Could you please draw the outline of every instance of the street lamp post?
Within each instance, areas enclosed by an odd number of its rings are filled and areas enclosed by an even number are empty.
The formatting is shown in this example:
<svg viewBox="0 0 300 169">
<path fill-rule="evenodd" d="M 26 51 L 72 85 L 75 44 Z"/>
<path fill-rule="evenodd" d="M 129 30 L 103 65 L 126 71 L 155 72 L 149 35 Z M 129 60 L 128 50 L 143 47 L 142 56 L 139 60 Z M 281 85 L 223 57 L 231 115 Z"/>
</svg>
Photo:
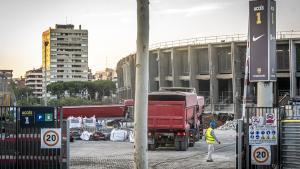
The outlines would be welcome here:
<svg viewBox="0 0 300 169">
<path fill-rule="evenodd" d="M 47 68 L 47 56 L 46 58 L 47 52 L 46 53 L 47 47 L 49 43 L 48 41 L 44 41 L 44 87 L 45 85 L 44 92 L 44 106 L 47 106 L 47 72 L 46 74 Z"/>
</svg>

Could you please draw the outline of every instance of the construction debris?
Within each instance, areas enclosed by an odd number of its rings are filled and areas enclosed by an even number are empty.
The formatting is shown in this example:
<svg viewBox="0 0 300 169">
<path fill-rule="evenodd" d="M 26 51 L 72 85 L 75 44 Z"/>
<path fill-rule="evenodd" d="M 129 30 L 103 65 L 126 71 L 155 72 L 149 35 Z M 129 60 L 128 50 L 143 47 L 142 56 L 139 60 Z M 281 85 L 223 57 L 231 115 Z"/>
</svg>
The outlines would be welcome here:
<svg viewBox="0 0 300 169">
<path fill-rule="evenodd" d="M 220 130 L 236 130 L 237 122 L 238 121 L 235 120 L 231 121 L 225 121 L 227 122 L 223 125 L 217 128 Z"/>
</svg>

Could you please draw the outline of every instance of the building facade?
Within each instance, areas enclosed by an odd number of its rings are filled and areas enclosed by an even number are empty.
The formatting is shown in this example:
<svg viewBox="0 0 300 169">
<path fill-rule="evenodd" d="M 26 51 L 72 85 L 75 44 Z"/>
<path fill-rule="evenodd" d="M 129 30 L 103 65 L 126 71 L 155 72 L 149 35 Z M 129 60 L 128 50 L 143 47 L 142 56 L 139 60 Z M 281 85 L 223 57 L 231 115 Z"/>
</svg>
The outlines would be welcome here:
<svg viewBox="0 0 300 169">
<path fill-rule="evenodd" d="M 232 36 L 220 36 L 197 38 L 179 41 L 165 42 L 153 45 L 149 53 L 149 91 L 157 91 L 161 87 L 194 87 L 199 95 L 204 96 L 206 101 L 205 112 L 232 113 L 240 112 L 242 100 L 244 84 L 246 51 L 246 35 L 234 35 Z M 274 85 L 274 97 L 275 102 L 286 95 L 295 96 L 300 95 L 300 32 L 278 32 L 277 37 L 277 81 Z M 118 93 L 119 99 L 134 98 L 135 80 L 135 54 L 126 57 L 120 60 L 117 65 L 118 83 Z M 256 83 L 251 84 L 254 98 L 256 94 Z"/>
<path fill-rule="evenodd" d="M 50 28 L 43 33 L 42 38 L 43 42 L 42 49 L 43 49 L 42 54 L 42 63 L 44 69 L 46 67 L 50 82 L 65 81 L 88 81 L 88 31 L 81 29 L 81 25 L 78 29 L 74 29 L 74 25 L 56 25 L 54 29 Z"/>
<path fill-rule="evenodd" d="M 33 96 L 37 98 L 42 98 L 43 94 L 43 72 L 42 68 L 38 68 L 40 69 L 35 69 L 27 71 L 26 70 L 25 79 L 25 85 L 33 90 Z"/>
<path fill-rule="evenodd" d="M 110 68 L 106 68 L 105 70 L 101 71 L 97 71 L 94 76 L 95 78 L 95 80 L 108 80 L 112 81 L 114 78 L 115 76 L 116 78 L 116 72 L 115 70 Z"/>
</svg>

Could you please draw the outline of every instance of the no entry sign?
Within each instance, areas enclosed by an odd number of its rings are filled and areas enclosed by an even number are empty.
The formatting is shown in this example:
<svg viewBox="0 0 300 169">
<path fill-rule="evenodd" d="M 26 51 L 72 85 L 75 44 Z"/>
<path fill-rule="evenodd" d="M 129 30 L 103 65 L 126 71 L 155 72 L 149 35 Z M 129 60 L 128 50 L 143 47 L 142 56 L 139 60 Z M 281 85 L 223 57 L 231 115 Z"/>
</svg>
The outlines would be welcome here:
<svg viewBox="0 0 300 169">
<path fill-rule="evenodd" d="M 41 148 L 47 149 L 56 148 L 61 148 L 61 129 L 59 128 L 45 128 L 41 129 Z"/>
</svg>

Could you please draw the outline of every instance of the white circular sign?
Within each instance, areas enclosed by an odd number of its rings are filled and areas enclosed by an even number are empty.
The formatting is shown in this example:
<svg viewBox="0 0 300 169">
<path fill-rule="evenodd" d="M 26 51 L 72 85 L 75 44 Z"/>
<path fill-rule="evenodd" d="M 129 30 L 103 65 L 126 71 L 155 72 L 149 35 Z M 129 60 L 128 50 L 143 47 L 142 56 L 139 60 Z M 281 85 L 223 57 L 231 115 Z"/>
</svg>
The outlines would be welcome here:
<svg viewBox="0 0 300 169">
<path fill-rule="evenodd" d="M 49 146 L 52 147 L 50 146 L 55 146 L 58 142 L 60 138 L 59 139 L 59 135 L 56 131 L 50 130 L 46 132 L 45 131 L 43 138 L 44 143 Z"/>
<path fill-rule="evenodd" d="M 270 152 L 264 147 L 259 147 L 255 148 L 252 152 L 252 160 L 253 158 L 255 162 L 259 164 L 264 164 L 269 160 L 270 156 Z"/>
<path fill-rule="evenodd" d="M 61 129 L 55 128 L 44 128 L 46 129 L 41 129 L 41 148 L 61 148 Z"/>
</svg>

